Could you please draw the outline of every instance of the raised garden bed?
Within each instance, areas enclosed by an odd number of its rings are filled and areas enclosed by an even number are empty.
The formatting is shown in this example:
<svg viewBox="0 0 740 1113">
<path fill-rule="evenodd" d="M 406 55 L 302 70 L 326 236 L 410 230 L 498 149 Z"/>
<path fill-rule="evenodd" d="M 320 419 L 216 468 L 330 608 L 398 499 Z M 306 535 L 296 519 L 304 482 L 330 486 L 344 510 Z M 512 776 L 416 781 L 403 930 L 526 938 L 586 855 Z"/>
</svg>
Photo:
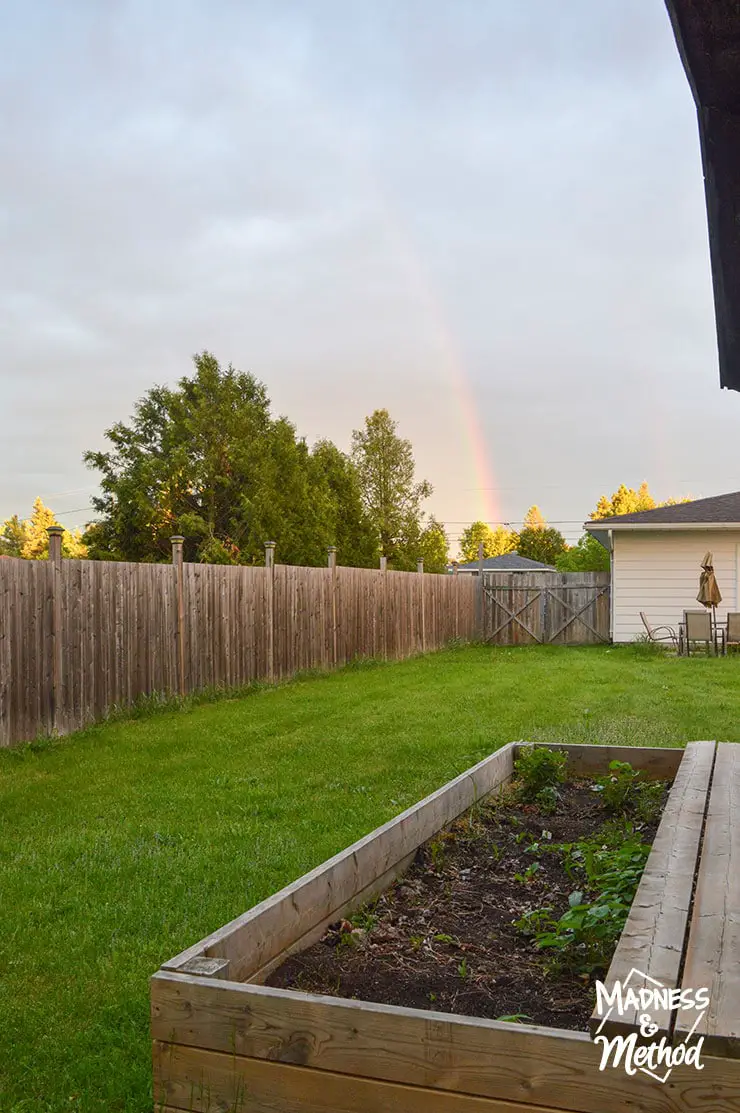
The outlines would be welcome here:
<svg viewBox="0 0 740 1113">
<path fill-rule="evenodd" d="M 602 820 L 588 784 L 564 790 L 577 806 L 546 818 L 509 800 L 490 808 L 485 800 L 510 782 L 519 746 L 508 745 L 393 821 L 163 966 L 151 981 L 156 1109 L 205 1113 L 400 1112 L 423 1113 L 526 1113 L 530 1110 L 571 1110 L 580 1113 L 736 1113 L 740 1108 L 740 1033 L 738 984 L 740 901 L 737 864 L 740 841 L 728 823 L 731 805 L 740 803 L 740 747 L 693 742 L 684 750 L 565 746 L 570 774 L 586 778 L 606 775 L 611 760 L 627 761 L 649 777 L 673 782 L 637 892 L 605 978 L 638 987 L 652 977 L 668 987 L 710 987 L 713 1002 L 702 1023 L 704 1070 L 677 1065 L 666 1082 L 621 1068 L 599 1071 L 601 1053 L 586 1030 L 592 995 L 577 969 L 547 977 L 531 940 L 506 938 L 512 913 L 549 895 L 555 920 L 568 902 L 571 877 L 558 875 L 554 850 L 534 852 L 539 870 L 514 869 L 519 847 L 543 840 L 560 846 L 596 832 Z M 496 919 L 495 940 L 480 938 L 481 911 L 496 876 L 502 884 L 487 912 Z M 454 931 L 420 917 L 432 897 L 455 918 Z M 666 1010 L 657 1024 L 674 1043 L 687 1035 Z M 604 1031 L 630 1031 L 640 1017 L 609 1018 Z M 513 1012 L 537 1017 L 539 1024 L 515 1023 L 495 1018 Z M 378 944 L 393 958 L 389 966 L 370 957 Z M 289 987 L 298 975 L 307 989 L 333 989 L 321 995 Z M 524 881 L 507 881 L 501 857 Z M 341 993 L 362 990 L 372 1001 L 335 995 Z M 506 905 L 525 890 L 529 895 L 513 910 Z M 399 925 L 405 929 L 403 946 L 392 935 Z M 486 863 L 480 852 L 483 845 L 494 849 Z M 520 827 L 508 821 L 519 806 Z M 453 826 L 473 804 L 474 815 Z M 367 903 L 377 899 L 371 925 Z M 452 823 L 454 838 L 439 839 Z"/>
</svg>

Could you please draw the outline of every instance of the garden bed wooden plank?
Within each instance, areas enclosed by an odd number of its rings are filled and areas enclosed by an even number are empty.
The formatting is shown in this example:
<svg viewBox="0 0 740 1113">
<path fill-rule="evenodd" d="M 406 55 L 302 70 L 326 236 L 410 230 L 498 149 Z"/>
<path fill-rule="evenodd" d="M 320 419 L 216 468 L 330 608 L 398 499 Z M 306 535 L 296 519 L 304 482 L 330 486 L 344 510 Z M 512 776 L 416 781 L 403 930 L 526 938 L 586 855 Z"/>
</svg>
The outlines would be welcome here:
<svg viewBox="0 0 740 1113">
<path fill-rule="evenodd" d="M 163 969 L 176 970 L 195 957 L 215 957 L 229 960 L 229 977 L 240 982 L 254 976 L 261 978 L 274 961 L 299 941 L 305 946 L 307 933 L 315 933 L 317 926 L 336 918 L 355 901 L 369 899 L 381 879 L 386 886 L 393 878 L 394 868 L 443 827 L 510 778 L 513 770 L 514 744 L 509 743 L 417 804 L 301 878 L 166 963 Z"/>
<path fill-rule="evenodd" d="M 628 762 L 636 769 L 657 780 L 673 780 L 683 759 L 684 749 L 680 747 L 651 747 L 607 746 L 586 744 L 554 743 L 547 748 L 565 751 L 568 755 L 568 776 L 589 776 L 607 773 L 610 762 L 615 761 Z M 517 743 L 517 753 L 523 743 Z"/>
<path fill-rule="evenodd" d="M 608 989 L 612 989 L 617 981 L 635 990 L 651 985 L 650 978 L 659 981 L 663 986 L 674 988 L 678 986 L 707 797 L 713 767 L 716 743 L 711 740 L 688 743 L 679 767 L 630 912 L 613 957 L 605 982 Z M 640 1010 L 631 1009 L 618 1016 L 614 1012 L 606 1021 L 597 1007 L 591 1018 L 591 1030 L 611 1035 L 637 1027 Z M 669 1009 L 650 1009 L 652 1021 L 659 1026 L 659 1035 L 669 1035 L 672 1015 Z"/>
<path fill-rule="evenodd" d="M 567 1106 L 550 1103 L 559 1097 L 558 1083 L 552 1079 L 549 1085 L 550 1100 L 543 1104 L 532 1098 L 514 1102 L 502 1097 L 484 1098 L 473 1095 L 339 1073 L 201 1049 L 158 1042 L 154 1045 L 155 1110 L 159 1113 L 168 1108 L 196 1113 L 331 1113 L 561 1113 Z M 686 1113 L 690 1110 L 701 1110 L 705 1113 L 736 1113 L 740 1096 L 740 1065 L 731 1061 L 708 1060 L 702 1073 L 692 1068 L 675 1068 L 667 1084 L 661 1085 L 645 1077 L 643 1083 L 619 1070 L 603 1072 L 605 1102 L 598 1113 Z M 600 1080 L 595 1061 L 582 1086 L 598 1085 Z"/>
<path fill-rule="evenodd" d="M 718 746 L 696 887 L 682 983 L 685 989 L 707 988 L 710 994 L 710 1005 L 696 1029 L 696 1037 L 703 1036 L 705 1053 L 740 1058 L 740 820 L 740 744 L 724 743 Z M 698 1015 L 687 1010 L 677 1015 L 676 1038 L 684 1039 Z"/>
<path fill-rule="evenodd" d="M 152 1035 L 155 1040 L 191 1047 L 204 1047 L 233 1055 L 418 1086 L 427 1089 L 523 1103 L 515 1108 L 550 1108 L 577 1113 L 683 1113 L 687 1110 L 711 1109 L 713 1113 L 729 1113 L 740 1108 L 740 1064 L 709 1060 L 703 1071 L 677 1067 L 663 1087 L 641 1073 L 628 1077 L 623 1069 L 599 1071 L 600 1051 L 586 1034 L 401 1008 L 159 972 L 152 978 Z M 170 1063 L 168 1079 L 175 1079 L 179 1058 Z"/>
</svg>

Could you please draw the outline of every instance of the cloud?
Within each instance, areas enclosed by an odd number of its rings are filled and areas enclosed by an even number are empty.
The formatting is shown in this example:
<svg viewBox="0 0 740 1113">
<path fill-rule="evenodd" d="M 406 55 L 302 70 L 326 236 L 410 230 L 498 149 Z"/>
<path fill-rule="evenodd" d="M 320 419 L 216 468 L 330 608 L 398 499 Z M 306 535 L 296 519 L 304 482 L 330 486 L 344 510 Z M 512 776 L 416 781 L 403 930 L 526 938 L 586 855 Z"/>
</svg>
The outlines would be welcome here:
<svg viewBox="0 0 740 1113">
<path fill-rule="evenodd" d="M 692 421 L 695 469 L 711 495 L 714 474 L 734 469 L 730 447 L 719 437 L 737 417 L 736 399 L 719 393 L 699 153 L 692 102 L 662 5 L 633 0 L 497 3 L 478 0 L 379 0 L 370 6 L 343 2 L 136 2 L 51 4 L 49 0 L 2 15 L 5 64 L 0 89 L 2 179 L 0 183 L 0 337 L 5 355 L 0 394 L 13 466 L 0 477 L 0 517 L 27 510 L 35 494 L 95 484 L 79 460 L 150 386 L 188 373 L 190 354 L 205 347 L 264 379 L 275 402 L 311 438 L 328 435 L 344 446 L 369 409 L 388 404 L 414 443 L 421 469 L 439 488 L 434 510 L 451 521 L 476 517 L 482 504 L 454 381 L 465 375 L 473 392 L 496 483 L 515 489 L 501 498 L 505 516 L 518 519 L 554 470 L 563 482 L 543 508 L 552 518 L 581 519 L 604 488 L 656 476 L 676 494 L 683 429 Z"/>
</svg>

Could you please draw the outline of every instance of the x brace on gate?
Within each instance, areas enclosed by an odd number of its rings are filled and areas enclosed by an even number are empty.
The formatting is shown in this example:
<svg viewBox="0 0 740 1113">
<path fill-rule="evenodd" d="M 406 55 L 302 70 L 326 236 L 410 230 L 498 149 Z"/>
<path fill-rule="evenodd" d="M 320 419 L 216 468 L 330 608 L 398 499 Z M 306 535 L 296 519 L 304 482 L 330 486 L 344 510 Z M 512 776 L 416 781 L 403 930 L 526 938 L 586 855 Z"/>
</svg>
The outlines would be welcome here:
<svg viewBox="0 0 740 1113">
<path fill-rule="evenodd" d="M 499 607 L 507 613 L 508 617 L 496 629 L 490 636 L 489 640 L 493 640 L 497 634 L 513 621 L 515 622 L 539 644 L 542 644 L 542 639 L 538 638 L 536 634 L 520 620 L 518 616 L 522 613 L 543 594 L 543 589 L 524 588 L 516 590 L 533 591 L 537 592 L 533 598 L 529 600 L 515 612 L 511 611 L 505 604 L 495 597 L 495 589 L 490 589 L 484 585 L 484 590 L 487 596 Z"/>
<path fill-rule="evenodd" d="M 553 641 L 573 622 L 577 619 L 601 641 L 609 641 L 593 627 L 590 623 L 580 616 L 599 599 L 603 595 L 607 592 L 608 588 L 603 587 L 598 589 L 592 599 L 588 600 L 578 611 L 565 600 L 557 597 L 552 589 L 545 589 L 550 595 L 567 610 L 571 612 L 571 617 L 566 620 L 551 636 L 549 640 Z"/>
</svg>

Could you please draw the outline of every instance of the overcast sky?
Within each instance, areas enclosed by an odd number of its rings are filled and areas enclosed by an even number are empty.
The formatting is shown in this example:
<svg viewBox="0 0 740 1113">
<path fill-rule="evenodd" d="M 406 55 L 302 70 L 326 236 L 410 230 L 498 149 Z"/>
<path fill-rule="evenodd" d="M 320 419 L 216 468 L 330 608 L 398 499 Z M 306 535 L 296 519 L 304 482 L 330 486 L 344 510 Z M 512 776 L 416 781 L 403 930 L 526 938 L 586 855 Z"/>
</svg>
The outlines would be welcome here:
<svg viewBox="0 0 740 1113">
<path fill-rule="evenodd" d="M 737 442 L 740 396 L 719 389 L 702 177 L 694 107 L 662 0 L 314 0 L 16 3 L 0 0 L 0 307 L 2 454 L 0 517 L 27 513 L 40 494 L 67 526 L 84 525 L 97 478 L 80 461 L 148 388 L 190 373 L 192 353 L 204 349 L 265 381 L 276 412 L 288 415 L 310 442 L 328 436 L 344 449 L 368 412 L 385 405 L 414 445 L 419 471 L 436 489 L 428 507 L 446 522 L 452 538 L 476 516 L 518 522 L 533 501 L 572 538 L 601 493 L 646 479 L 657 495 L 709 495 L 740 488 Z"/>
</svg>

